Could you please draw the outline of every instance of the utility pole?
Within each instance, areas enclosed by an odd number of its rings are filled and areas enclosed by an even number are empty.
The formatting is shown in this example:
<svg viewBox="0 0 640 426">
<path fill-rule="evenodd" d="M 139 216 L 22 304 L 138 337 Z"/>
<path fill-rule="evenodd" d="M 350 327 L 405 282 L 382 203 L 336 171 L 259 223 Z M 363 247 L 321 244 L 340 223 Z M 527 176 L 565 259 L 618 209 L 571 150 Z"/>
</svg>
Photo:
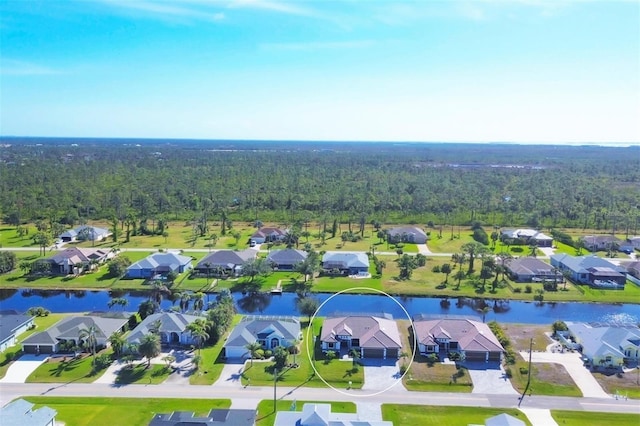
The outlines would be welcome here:
<svg viewBox="0 0 640 426">
<path fill-rule="evenodd" d="M 277 401 L 277 385 L 278 371 L 274 366 L 274 385 L 273 404 L 273 412 L 276 413 L 277 411 L 276 405 Z"/>
<path fill-rule="evenodd" d="M 531 338 L 530 341 L 529 357 L 528 372 L 528 376 L 527 383 L 518 404 L 519 408 L 525 396 L 528 389 L 529 389 L 531 378 L 531 374 L 532 354 L 533 338 Z"/>
</svg>

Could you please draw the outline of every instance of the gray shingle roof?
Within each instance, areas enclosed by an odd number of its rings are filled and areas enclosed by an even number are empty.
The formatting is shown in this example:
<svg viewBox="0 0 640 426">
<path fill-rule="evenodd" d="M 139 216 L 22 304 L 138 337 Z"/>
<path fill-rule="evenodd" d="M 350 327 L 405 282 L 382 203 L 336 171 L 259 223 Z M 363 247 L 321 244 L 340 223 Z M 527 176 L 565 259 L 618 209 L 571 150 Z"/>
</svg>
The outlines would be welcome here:
<svg viewBox="0 0 640 426">
<path fill-rule="evenodd" d="M 336 267 L 341 269 L 353 267 L 369 267 L 369 260 L 367 254 L 360 252 L 326 252 L 323 256 L 322 260 L 324 268 L 332 268 Z"/>
<path fill-rule="evenodd" d="M 126 270 L 145 269 L 155 269 L 159 267 L 168 267 L 172 270 L 177 270 L 180 266 L 189 264 L 192 258 L 171 252 L 169 253 L 155 253 L 129 266 Z"/>
<path fill-rule="evenodd" d="M 240 322 L 232 331 L 225 344 L 225 346 L 241 347 L 256 341 L 260 333 L 265 332 L 264 340 L 273 337 L 278 337 L 290 341 L 297 339 L 300 335 L 300 323 L 298 319 L 294 317 L 280 317 L 258 316 L 244 316 Z"/>
<path fill-rule="evenodd" d="M 33 317 L 29 315 L 11 314 L 0 314 L 0 342 L 3 342 L 15 334 L 15 331 L 19 328 L 31 321 L 33 321 Z"/>
<path fill-rule="evenodd" d="M 380 420 L 368 420 L 365 413 L 331 413 L 331 404 L 326 404 L 320 403 L 316 404 L 310 403 L 304 403 L 302 411 L 279 411 L 276 415 L 274 422 L 274 426 L 393 426 L 393 422 Z"/>
<path fill-rule="evenodd" d="M 273 263 L 278 264 L 293 265 L 297 263 L 302 262 L 307 258 L 308 254 L 307 252 L 301 250 L 291 249 L 284 249 L 282 250 L 275 250 L 270 252 L 267 257 L 267 260 Z"/>
<path fill-rule="evenodd" d="M 22 399 L 18 399 L 8 404 L 4 407 L 0 408 L 0 415 L 2 426 L 43 426 L 48 425 L 54 420 L 57 413 L 55 410 L 45 406 L 35 410 L 33 410 L 34 404 Z"/>
<path fill-rule="evenodd" d="M 148 426 L 213 426 L 217 425 L 234 426 L 252 426 L 255 424 L 256 410 L 248 409 L 212 409 L 206 417 L 195 417 L 193 412 L 178 411 L 168 414 L 156 414 Z"/>
<path fill-rule="evenodd" d="M 504 262 L 509 270 L 518 275 L 526 274 L 537 275 L 542 274 L 547 275 L 552 273 L 552 266 L 539 259 L 532 257 L 523 257 L 516 259 L 510 259 Z"/>
<path fill-rule="evenodd" d="M 565 322 L 572 335 L 579 336 L 583 349 L 584 354 L 591 357 L 601 357 L 610 355 L 624 358 L 623 345 L 631 344 L 635 346 L 640 346 L 640 328 L 633 326 L 594 326 L 584 323 Z"/>
<path fill-rule="evenodd" d="M 589 268 L 599 267 L 608 268 L 616 272 L 624 273 L 624 268 L 619 267 L 608 261 L 594 255 L 588 256 L 581 256 L 577 257 L 566 254 L 557 254 L 551 256 L 551 259 L 559 264 L 563 265 L 576 273 L 587 273 Z"/>
<path fill-rule="evenodd" d="M 150 333 L 150 328 L 155 322 L 159 320 L 161 324 L 159 332 L 166 333 L 174 332 L 179 334 L 186 330 L 187 325 L 197 320 L 204 318 L 199 316 L 170 312 L 158 313 L 147 316 L 130 334 L 127 338 L 128 343 L 139 343 L 144 336 Z"/>
<path fill-rule="evenodd" d="M 122 319 L 106 318 L 95 316 L 70 316 L 61 320 L 45 331 L 34 334 L 25 339 L 21 344 L 36 344 L 47 345 L 56 343 L 60 339 L 70 339 L 77 340 L 83 331 L 94 325 L 97 329 L 96 338 L 101 339 L 105 339 L 115 332 L 123 327 L 127 323 L 127 319 Z"/>
<path fill-rule="evenodd" d="M 209 263 L 210 267 L 221 266 L 227 268 L 231 268 L 237 265 L 240 265 L 248 260 L 256 258 L 257 254 L 256 250 L 247 249 L 242 251 L 224 250 L 220 250 L 210 254 L 205 257 L 197 264 L 197 268 L 207 268 L 207 263 Z"/>
</svg>

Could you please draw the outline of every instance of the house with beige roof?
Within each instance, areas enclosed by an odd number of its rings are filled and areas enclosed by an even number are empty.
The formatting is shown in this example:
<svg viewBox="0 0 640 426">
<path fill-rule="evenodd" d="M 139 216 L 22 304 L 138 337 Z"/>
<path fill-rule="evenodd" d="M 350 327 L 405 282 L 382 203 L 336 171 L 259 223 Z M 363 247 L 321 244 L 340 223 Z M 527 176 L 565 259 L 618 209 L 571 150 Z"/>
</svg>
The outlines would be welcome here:
<svg viewBox="0 0 640 426">
<path fill-rule="evenodd" d="M 70 247 L 48 258 L 37 260 L 33 270 L 43 270 L 37 265 L 42 265 L 47 264 L 48 271 L 52 274 L 66 275 L 71 274 L 78 274 L 86 270 L 89 270 L 95 266 L 101 264 L 114 257 L 114 252 L 110 249 L 104 248 L 98 249 L 88 248 Z"/>
<path fill-rule="evenodd" d="M 333 351 L 339 354 L 347 354 L 353 349 L 360 351 L 360 358 L 371 358 L 394 359 L 398 357 L 402 346 L 400 335 L 397 325 L 390 315 L 384 317 L 368 315 L 351 315 L 326 318 L 323 324 L 320 339 L 323 352 Z"/>
<path fill-rule="evenodd" d="M 414 317 L 413 325 L 415 330 L 419 351 L 422 355 L 437 354 L 441 359 L 448 357 L 450 353 L 458 353 L 463 356 L 466 361 L 476 361 L 487 362 L 491 361 L 500 362 L 505 351 L 497 338 L 486 324 L 468 319 L 430 319 L 424 316 Z"/>
</svg>

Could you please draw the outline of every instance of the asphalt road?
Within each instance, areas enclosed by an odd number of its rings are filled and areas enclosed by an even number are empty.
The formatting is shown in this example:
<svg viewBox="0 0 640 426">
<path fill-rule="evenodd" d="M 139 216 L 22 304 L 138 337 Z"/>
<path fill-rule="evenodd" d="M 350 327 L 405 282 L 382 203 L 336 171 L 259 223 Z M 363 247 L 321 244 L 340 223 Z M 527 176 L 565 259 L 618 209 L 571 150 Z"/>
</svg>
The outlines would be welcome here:
<svg viewBox="0 0 640 426">
<path fill-rule="evenodd" d="M 90 396 L 140 398 L 182 398 L 205 399 L 233 399 L 234 405 L 251 406 L 258 400 L 273 398 L 273 387 L 219 388 L 212 386 L 178 385 L 134 385 L 118 386 L 107 384 L 32 384 L 20 383 L 16 384 L 4 383 L 0 387 L 0 407 L 17 397 L 42 395 L 51 396 L 68 396 L 85 397 Z M 520 398 L 516 395 L 504 395 L 448 393 L 394 391 L 393 388 L 386 392 L 362 398 L 363 402 L 380 404 L 388 403 L 424 405 L 463 406 L 507 408 L 517 407 Z M 640 405 L 637 400 L 617 399 L 538 396 L 526 396 L 521 406 L 530 408 L 629 413 L 640 415 Z M 325 388 L 303 388 L 277 387 L 277 398 L 289 400 L 342 401 L 359 401 L 358 396 L 368 392 L 355 390 L 340 392 Z"/>
</svg>

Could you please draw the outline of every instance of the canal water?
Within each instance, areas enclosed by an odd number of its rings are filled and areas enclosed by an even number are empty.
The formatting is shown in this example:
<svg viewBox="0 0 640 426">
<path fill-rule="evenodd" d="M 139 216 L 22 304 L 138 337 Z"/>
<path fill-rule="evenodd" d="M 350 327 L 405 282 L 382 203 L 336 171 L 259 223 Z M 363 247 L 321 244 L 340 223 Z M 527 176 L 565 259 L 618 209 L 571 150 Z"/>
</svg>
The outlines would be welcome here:
<svg viewBox="0 0 640 426">
<path fill-rule="evenodd" d="M 549 324 L 557 320 L 572 321 L 635 323 L 640 322 L 640 304 L 593 304 L 573 302 L 535 302 L 491 300 L 467 298 L 452 298 L 448 299 L 421 297 L 398 297 L 393 299 L 383 295 L 365 295 L 344 293 L 336 295 L 320 293 L 313 295 L 321 304 L 331 297 L 318 314 L 323 316 L 333 313 L 383 313 L 390 314 L 395 318 L 406 318 L 405 310 L 411 316 L 422 314 L 430 315 L 473 316 L 482 317 L 481 310 L 485 306 L 490 309 L 486 313 L 486 321 L 495 320 L 500 322 Z M 125 310 L 136 311 L 139 304 L 149 297 L 143 292 L 113 293 L 106 291 L 61 291 L 22 289 L 1 289 L 0 294 L 0 310 L 16 310 L 22 313 L 31 307 L 40 306 L 57 313 L 97 311 L 109 311 L 108 302 L 113 297 L 122 297 L 127 299 L 129 303 Z M 296 304 L 298 297 L 295 293 L 274 294 L 266 293 L 249 294 L 235 293 L 233 295 L 239 313 L 248 314 L 279 315 L 298 315 Z M 178 303 L 163 299 L 162 308 L 167 310 Z M 209 294 L 210 302 L 215 301 L 215 294 Z M 115 307 L 111 310 L 123 309 Z"/>
</svg>

